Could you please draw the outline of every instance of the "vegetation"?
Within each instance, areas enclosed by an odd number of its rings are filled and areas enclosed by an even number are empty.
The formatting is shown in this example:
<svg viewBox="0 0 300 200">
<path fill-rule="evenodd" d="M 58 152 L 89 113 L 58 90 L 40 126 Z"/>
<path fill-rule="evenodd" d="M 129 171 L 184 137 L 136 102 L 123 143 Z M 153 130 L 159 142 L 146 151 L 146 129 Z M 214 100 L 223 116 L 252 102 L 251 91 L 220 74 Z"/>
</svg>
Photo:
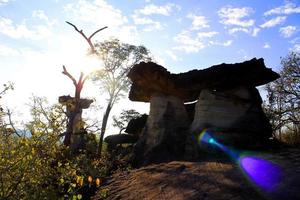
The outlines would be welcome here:
<svg viewBox="0 0 300 200">
<path fill-rule="evenodd" d="M 265 109 L 273 128 L 275 137 L 290 144 L 295 144 L 300 143 L 300 53 L 292 52 L 281 60 L 282 68 L 280 72 L 280 78 L 271 83 L 266 86 L 267 94 L 267 99 L 265 103 Z"/>
<path fill-rule="evenodd" d="M 119 134 L 121 134 L 123 130 L 125 130 L 130 120 L 141 116 L 141 114 L 135 110 L 134 109 L 130 109 L 128 110 L 122 110 L 122 111 L 118 117 L 117 116 L 113 116 L 113 126 L 119 128 Z"/>
</svg>

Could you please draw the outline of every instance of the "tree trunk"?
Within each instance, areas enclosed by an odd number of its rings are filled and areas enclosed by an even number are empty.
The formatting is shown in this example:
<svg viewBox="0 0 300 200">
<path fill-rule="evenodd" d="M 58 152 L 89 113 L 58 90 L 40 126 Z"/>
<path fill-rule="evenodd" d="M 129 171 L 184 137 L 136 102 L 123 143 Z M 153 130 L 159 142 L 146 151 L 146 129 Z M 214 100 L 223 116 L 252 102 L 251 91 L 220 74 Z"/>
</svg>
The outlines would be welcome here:
<svg viewBox="0 0 300 200">
<path fill-rule="evenodd" d="M 98 153 L 99 157 L 101 157 L 102 148 L 103 144 L 104 136 L 106 129 L 107 124 L 109 115 L 112 108 L 112 100 L 110 99 L 103 117 L 101 129 L 99 142 Z"/>
</svg>

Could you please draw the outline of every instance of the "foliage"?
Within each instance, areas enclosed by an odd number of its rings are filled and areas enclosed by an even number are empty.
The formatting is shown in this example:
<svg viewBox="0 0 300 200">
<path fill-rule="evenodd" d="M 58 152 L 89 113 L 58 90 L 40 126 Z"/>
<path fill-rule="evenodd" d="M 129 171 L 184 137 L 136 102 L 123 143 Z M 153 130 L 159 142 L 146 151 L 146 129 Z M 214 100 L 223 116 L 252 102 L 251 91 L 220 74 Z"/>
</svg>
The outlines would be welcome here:
<svg viewBox="0 0 300 200">
<path fill-rule="evenodd" d="M 281 139 L 282 133 L 286 132 L 294 134 L 300 134 L 300 53 L 292 52 L 281 60 L 282 68 L 280 72 L 280 78 L 271 83 L 266 86 L 268 100 L 265 103 L 266 112 L 269 117 L 274 130 L 279 135 L 279 139 Z"/>
<path fill-rule="evenodd" d="M 126 130 L 127 125 L 131 119 L 137 118 L 138 117 L 142 115 L 134 109 L 129 109 L 131 110 L 122 110 L 122 111 L 119 116 L 120 117 L 113 116 L 113 124 L 111 124 L 115 127 L 117 127 L 120 129 L 120 133 L 119 131 L 120 135 L 121 133 L 125 128 Z"/>
<path fill-rule="evenodd" d="M 14 88 L 14 87 L 13 83 L 9 82 L 7 84 L 3 84 L 3 88 L 4 89 L 0 90 L 0 101 L 2 97 L 4 95 L 5 95 L 8 90 L 13 90 Z M 2 118 L 4 114 L 3 109 L 1 105 L 1 102 L 0 104 L 0 124 L 2 124 Z"/>
<path fill-rule="evenodd" d="M 100 134 L 99 149 L 99 154 L 101 154 L 102 145 L 108 119 L 112 108 L 115 103 L 128 91 L 130 84 L 127 74 L 132 67 L 136 64 L 142 61 L 150 61 L 149 51 L 143 46 L 138 46 L 122 43 L 117 39 L 113 39 L 111 40 L 102 42 L 94 44 L 95 50 L 95 54 L 103 63 L 103 69 L 99 70 L 92 75 L 92 80 L 100 86 L 100 90 L 108 94 L 107 104 L 105 112 L 103 116 L 101 130 Z"/>
</svg>

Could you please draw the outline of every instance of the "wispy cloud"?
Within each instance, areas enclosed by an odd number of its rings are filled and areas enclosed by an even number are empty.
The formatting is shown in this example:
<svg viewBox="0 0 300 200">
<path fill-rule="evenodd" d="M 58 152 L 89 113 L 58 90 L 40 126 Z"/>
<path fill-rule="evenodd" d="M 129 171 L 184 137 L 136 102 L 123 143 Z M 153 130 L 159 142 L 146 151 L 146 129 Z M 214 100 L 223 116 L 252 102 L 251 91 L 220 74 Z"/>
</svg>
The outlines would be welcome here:
<svg viewBox="0 0 300 200">
<path fill-rule="evenodd" d="M 221 21 L 220 22 L 225 25 L 229 25 L 231 26 L 236 25 L 234 26 L 248 27 L 253 26 L 255 22 L 255 20 L 251 19 L 244 19 L 247 17 L 252 13 L 254 12 L 252 8 L 249 7 L 235 8 L 231 6 L 224 6 L 226 7 L 222 7 L 218 12 L 218 14 L 221 19 Z"/>
<path fill-rule="evenodd" d="M 174 52 L 170 50 L 167 50 L 165 51 L 168 56 L 174 61 L 178 61 L 182 59 L 178 57 Z"/>
<path fill-rule="evenodd" d="M 135 26 L 129 23 L 127 18 L 120 9 L 116 8 L 104 0 L 77 0 L 64 6 L 64 11 L 66 15 L 69 19 L 66 19 L 79 23 L 83 24 L 89 29 L 94 30 L 101 27 L 105 26 L 109 26 L 109 31 L 104 31 L 100 34 L 95 37 L 102 35 L 100 40 L 107 39 L 111 37 L 116 37 L 124 42 L 137 43 L 139 38 L 139 34 Z"/>
<path fill-rule="evenodd" d="M 158 14 L 159 15 L 170 16 L 171 12 L 175 10 L 179 10 L 181 9 L 180 6 L 177 5 L 172 3 L 168 3 L 168 4 L 160 6 L 153 4 L 147 5 L 143 8 L 137 11 L 139 14 L 148 15 Z"/>
<path fill-rule="evenodd" d="M 276 17 L 267 21 L 259 26 L 262 28 L 269 28 L 273 27 L 277 25 L 279 25 L 285 22 L 285 21 L 287 17 L 285 16 L 280 16 Z"/>
<path fill-rule="evenodd" d="M 284 27 L 281 27 L 279 30 L 280 33 L 282 37 L 287 38 L 291 37 L 296 31 L 297 30 L 295 26 L 288 26 Z"/>
<path fill-rule="evenodd" d="M 208 23 L 208 21 L 205 16 L 200 16 L 192 14 L 188 14 L 187 17 L 187 18 L 192 19 L 192 30 L 198 30 L 202 28 L 206 28 L 210 27 Z"/>
<path fill-rule="evenodd" d="M 293 3 L 286 3 L 285 5 L 278 7 L 272 9 L 265 12 L 264 15 L 267 16 L 275 14 L 284 14 L 288 15 L 289 14 L 300 13 L 300 6 L 298 6 Z"/>
<path fill-rule="evenodd" d="M 174 40 L 178 45 L 175 47 L 172 48 L 176 50 L 181 50 L 187 53 L 196 53 L 200 50 L 206 47 L 204 43 L 198 38 L 192 37 L 191 33 L 188 31 L 184 30 L 176 36 L 175 35 Z"/>
<path fill-rule="evenodd" d="M 219 34 L 219 33 L 215 31 L 212 31 L 208 32 L 198 32 L 197 35 L 198 38 L 209 38 L 213 37 L 218 34 Z"/>
<path fill-rule="evenodd" d="M 163 28 L 162 24 L 158 21 L 155 21 L 150 18 L 146 17 L 141 17 L 138 15 L 132 15 L 133 20 L 136 25 L 143 25 L 145 26 L 143 30 L 145 31 L 162 30 Z"/>
<path fill-rule="evenodd" d="M 95 0 L 91 1 L 85 0 L 77 0 L 79 1 L 74 1 L 71 3 L 67 4 L 64 8 L 65 13 L 70 16 L 73 20 L 92 24 L 95 26 L 100 27 L 108 25 L 111 27 L 117 27 L 123 25 L 128 21 L 127 17 L 122 14 L 121 10 L 118 9 L 109 4 L 104 0 Z"/>
<path fill-rule="evenodd" d="M 229 34 L 234 34 L 239 32 L 243 32 L 248 34 L 254 37 L 259 33 L 260 29 L 256 27 L 255 26 L 255 20 L 250 18 L 250 15 L 254 12 L 253 8 L 249 7 L 238 7 L 226 6 L 221 8 L 218 12 L 219 18 L 220 16 L 220 23 L 224 24 L 225 25 L 225 29 L 227 29 Z"/>
<path fill-rule="evenodd" d="M 0 6 L 4 5 L 10 2 L 15 1 L 13 0 L 0 0 Z"/>
<path fill-rule="evenodd" d="M 224 42 L 222 42 L 210 41 L 210 43 L 209 41 L 210 45 L 222 46 L 226 47 L 230 46 L 233 42 L 233 40 L 228 40 Z"/>
<path fill-rule="evenodd" d="M 163 30 L 163 26 L 160 21 L 155 20 L 150 17 L 154 15 L 170 16 L 174 10 L 178 10 L 177 11 L 181 9 L 181 7 L 177 5 L 172 3 L 167 3 L 169 4 L 161 5 L 157 5 L 153 4 L 147 5 L 141 9 L 137 9 L 135 10 L 133 15 L 131 16 L 135 25 L 140 25 L 144 26 L 143 29 L 145 31 Z"/>
<path fill-rule="evenodd" d="M 299 44 L 295 44 L 292 49 L 293 51 L 298 52 L 300 53 L 300 42 Z"/>
<path fill-rule="evenodd" d="M 27 39 L 38 40 L 46 38 L 52 34 L 48 27 L 43 25 L 39 25 L 35 26 L 29 28 L 25 22 L 24 22 L 20 24 L 15 24 L 12 20 L 8 18 L 0 17 L 0 33 L 1 33 L 9 37 L 16 39 L 24 38 Z"/>
<path fill-rule="evenodd" d="M 268 44 L 270 43 L 265 43 L 263 46 L 264 49 L 270 49 L 272 47 Z"/>
<path fill-rule="evenodd" d="M 19 55 L 19 52 L 16 50 L 10 47 L 0 44 L 0 56 L 6 57 L 9 56 L 14 56 Z"/>
</svg>

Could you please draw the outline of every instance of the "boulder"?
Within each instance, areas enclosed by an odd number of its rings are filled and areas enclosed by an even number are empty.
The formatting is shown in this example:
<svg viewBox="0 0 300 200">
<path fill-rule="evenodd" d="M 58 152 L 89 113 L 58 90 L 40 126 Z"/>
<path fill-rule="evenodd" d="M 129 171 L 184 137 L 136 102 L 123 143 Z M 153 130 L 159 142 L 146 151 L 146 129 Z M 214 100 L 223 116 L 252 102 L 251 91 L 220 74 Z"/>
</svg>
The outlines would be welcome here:
<svg viewBox="0 0 300 200">
<path fill-rule="evenodd" d="M 137 137 L 138 138 L 139 138 L 141 134 L 144 127 L 145 127 L 148 116 L 149 115 L 144 114 L 139 117 L 131 119 L 128 124 L 125 130 L 126 133 L 131 134 Z"/>
<path fill-rule="evenodd" d="M 210 130 L 212 137 L 222 144 L 233 146 L 239 148 L 239 147 L 246 148 L 244 147 L 253 148 L 261 146 L 267 143 L 272 134 L 272 128 L 261 107 L 262 100 L 257 89 L 253 87 L 248 88 L 243 86 L 232 89 L 219 91 L 206 89 L 201 91 L 195 110 L 195 116 L 190 128 L 191 129 L 190 133 L 192 134 L 190 140 L 195 140 L 205 128 L 206 129 Z M 191 145 L 191 142 L 187 143 Z"/>
</svg>

